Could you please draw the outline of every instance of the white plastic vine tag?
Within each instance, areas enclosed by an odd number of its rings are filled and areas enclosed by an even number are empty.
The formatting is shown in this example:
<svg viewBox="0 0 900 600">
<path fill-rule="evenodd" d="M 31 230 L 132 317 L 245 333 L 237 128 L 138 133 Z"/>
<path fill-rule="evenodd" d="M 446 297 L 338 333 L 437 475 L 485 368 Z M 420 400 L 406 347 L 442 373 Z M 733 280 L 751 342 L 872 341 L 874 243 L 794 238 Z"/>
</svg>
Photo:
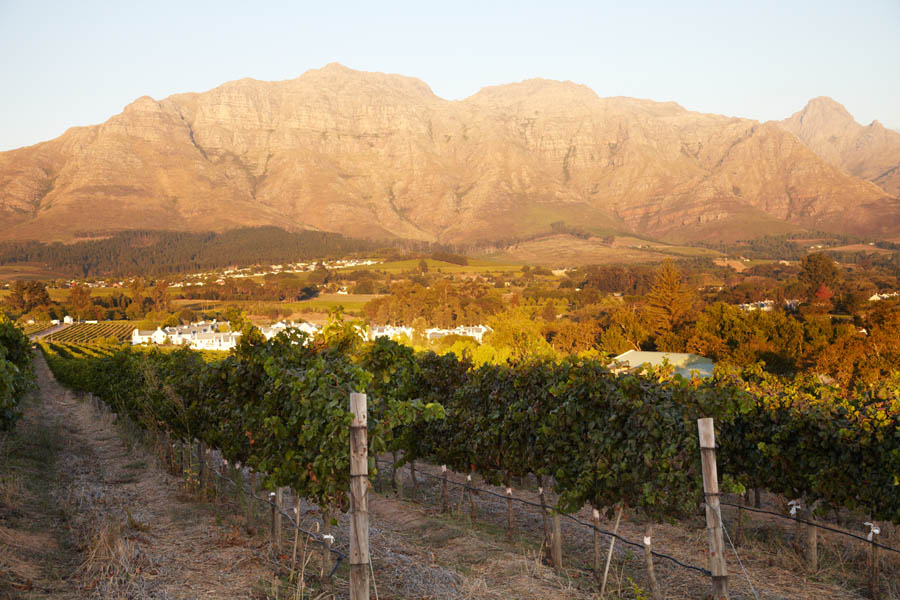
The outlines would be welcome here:
<svg viewBox="0 0 900 600">
<path fill-rule="evenodd" d="M 544 491 L 542 487 L 539 487 L 538 490 L 539 494 L 543 494 L 543 490 Z"/>
<path fill-rule="evenodd" d="M 595 520 L 599 520 L 600 518 L 600 514 L 598 509 L 593 509 L 593 517 Z"/>
<path fill-rule="evenodd" d="M 874 535 L 880 535 L 880 528 L 874 523 L 870 522 L 866 522 L 863 524 L 869 527 L 869 532 L 867 536 L 867 541 L 872 541 Z"/>
<path fill-rule="evenodd" d="M 512 492 L 511 488 L 507 487 L 506 490 L 506 495 L 508 496 L 512 496 Z"/>
<path fill-rule="evenodd" d="M 643 539 L 643 544 L 646 546 L 651 546 L 651 537 L 649 536 L 645 536 Z"/>
<path fill-rule="evenodd" d="M 794 517 L 796 516 L 797 510 L 801 508 L 801 502 L 798 500 L 792 500 L 788 503 L 790 507 L 791 505 L 790 514 L 793 518 Z"/>
<path fill-rule="evenodd" d="M 467 475 L 467 481 L 470 482 L 472 481 L 472 479 L 471 475 Z"/>
<path fill-rule="evenodd" d="M 441 468 L 441 472 L 444 473 L 448 470 L 447 469 L 446 465 L 442 465 Z"/>
<path fill-rule="evenodd" d="M 322 536 L 323 540 L 328 541 L 329 544 L 333 544 L 335 540 L 334 536 L 330 534 L 326 534 Z"/>
</svg>

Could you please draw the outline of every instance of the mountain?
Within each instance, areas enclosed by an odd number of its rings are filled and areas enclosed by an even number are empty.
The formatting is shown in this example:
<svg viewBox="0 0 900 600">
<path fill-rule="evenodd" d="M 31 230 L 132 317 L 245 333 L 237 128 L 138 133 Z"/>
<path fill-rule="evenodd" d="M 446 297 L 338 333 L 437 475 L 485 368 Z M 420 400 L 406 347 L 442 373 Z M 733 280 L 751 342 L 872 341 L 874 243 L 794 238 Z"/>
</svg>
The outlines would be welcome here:
<svg viewBox="0 0 900 600">
<path fill-rule="evenodd" d="M 800 111 L 779 123 L 783 128 L 797 136 L 823 159 L 857 177 L 871 181 L 893 196 L 900 196 L 900 133 L 886 128 L 877 120 L 866 126 L 858 124 L 844 106 L 827 97 L 820 97 L 812 100 Z"/>
<path fill-rule="evenodd" d="M 0 239 L 71 240 L 127 228 L 202 231 L 274 224 L 292 230 L 315 229 L 374 239 L 400 238 L 459 243 L 508 241 L 566 227 L 599 234 L 631 233 L 674 241 L 743 238 L 812 228 L 877 236 L 900 231 L 900 203 L 874 184 L 852 176 L 818 156 L 779 124 L 691 112 L 676 104 L 626 98 L 602 98 L 584 85 L 539 79 L 485 88 L 462 102 L 438 98 L 425 83 L 409 77 L 356 71 L 333 63 L 289 81 L 234 80 L 207 92 L 174 95 L 159 101 L 142 96 L 102 125 L 74 128 L 54 140 L 0 154 Z"/>
</svg>

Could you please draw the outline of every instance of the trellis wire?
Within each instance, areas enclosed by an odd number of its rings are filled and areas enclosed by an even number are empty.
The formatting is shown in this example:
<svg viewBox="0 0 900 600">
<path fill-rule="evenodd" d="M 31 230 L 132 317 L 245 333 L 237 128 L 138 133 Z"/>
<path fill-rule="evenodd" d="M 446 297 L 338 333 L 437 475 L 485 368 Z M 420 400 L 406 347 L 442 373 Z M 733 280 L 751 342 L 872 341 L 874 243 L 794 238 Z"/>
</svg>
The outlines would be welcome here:
<svg viewBox="0 0 900 600">
<path fill-rule="evenodd" d="M 240 487 L 242 491 L 262 503 L 272 507 L 285 518 L 296 529 L 308 537 L 312 538 L 313 542 L 327 547 L 330 552 L 338 557 L 336 563 L 329 573 L 329 577 L 332 577 L 343 560 L 347 559 L 347 555 L 328 544 L 321 535 L 307 530 L 301 527 L 297 521 L 288 513 L 284 511 L 281 507 L 267 498 L 263 498 L 250 491 L 244 487 L 242 475 Z M 227 482 L 236 487 L 239 485 L 231 479 L 223 476 L 214 469 L 209 470 L 218 478 Z"/>
<path fill-rule="evenodd" d="M 583 521 L 572 515 L 559 513 L 562 516 L 584 527 L 597 531 L 602 534 L 615 538 L 625 544 L 639 548 L 644 548 L 642 543 L 632 541 L 617 534 L 597 527 L 590 523 Z M 448 478 L 447 481 L 453 485 L 506 500 L 510 498 L 515 501 L 523 504 L 539 508 L 543 508 L 540 504 L 520 498 L 509 496 L 473 486 L 466 483 L 459 483 Z M 698 572 L 707 576 L 711 575 L 710 570 L 685 563 L 671 556 L 651 550 L 653 556 L 670 561 L 680 567 Z M 443 481 L 442 478 L 422 470 L 416 473 L 435 479 Z M 376 463 L 392 464 L 376 458 Z"/>
<path fill-rule="evenodd" d="M 794 522 L 798 522 L 821 529 L 853 538 L 886 550 L 900 554 L 900 550 L 874 541 L 870 541 L 865 537 L 846 531 L 834 528 L 811 521 L 771 511 L 749 507 L 722 501 L 720 505 L 733 507 L 752 512 L 770 515 Z"/>
</svg>

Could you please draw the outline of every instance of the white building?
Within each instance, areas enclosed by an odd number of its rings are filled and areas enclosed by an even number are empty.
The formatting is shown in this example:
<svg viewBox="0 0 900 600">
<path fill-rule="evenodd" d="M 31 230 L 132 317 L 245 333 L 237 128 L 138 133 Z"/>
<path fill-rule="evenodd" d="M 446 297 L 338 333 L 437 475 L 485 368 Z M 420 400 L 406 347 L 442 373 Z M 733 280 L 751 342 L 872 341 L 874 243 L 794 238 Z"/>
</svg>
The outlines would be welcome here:
<svg viewBox="0 0 900 600">
<path fill-rule="evenodd" d="M 412 339 L 414 330 L 410 327 L 406 326 L 398 326 L 385 325 L 381 326 L 375 326 L 368 329 L 367 340 L 373 341 L 380 337 L 386 337 L 390 339 L 395 339 L 404 336 Z"/>
<path fill-rule="evenodd" d="M 149 344 L 162 345 L 166 344 L 179 345 L 186 345 L 194 349 L 213 350 L 228 350 L 236 346 L 240 333 L 236 332 L 218 333 L 218 324 L 215 320 L 211 322 L 202 321 L 188 325 L 162 328 L 158 327 L 155 331 L 134 329 L 132 333 L 132 345 Z"/>
<path fill-rule="evenodd" d="M 426 339 L 431 340 L 439 339 L 448 335 L 456 335 L 470 337 L 474 338 L 479 343 L 481 343 L 484 335 L 494 330 L 485 325 L 477 325 L 475 326 L 459 326 L 453 329 L 431 328 L 425 330 L 425 335 Z"/>
<path fill-rule="evenodd" d="M 320 328 L 313 324 L 306 322 L 296 323 L 292 321 L 288 323 L 280 321 L 270 326 L 260 328 L 260 330 L 267 340 L 271 339 L 280 333 L 289 329 L 294 329 L 302 332 L 310 336 L 314 336 L 319 332 Z"/>
<path fill-rule="evenodd" d="M 887 292 L 883 293 L 877 293 L 870 297 L 869 300 L 870 302 L 884 300 L 900 296 L 900 292 Z"/>
</svg>

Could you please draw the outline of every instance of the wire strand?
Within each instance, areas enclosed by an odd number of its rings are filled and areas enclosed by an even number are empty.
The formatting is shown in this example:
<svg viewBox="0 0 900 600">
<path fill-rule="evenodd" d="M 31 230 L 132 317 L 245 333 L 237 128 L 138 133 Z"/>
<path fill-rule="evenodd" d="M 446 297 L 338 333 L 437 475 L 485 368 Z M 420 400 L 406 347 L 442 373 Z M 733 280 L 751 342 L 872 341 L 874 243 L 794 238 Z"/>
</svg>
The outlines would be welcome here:
<svg viewBox="0 0 900 600">
<path fill-rule="evenodd" d="M 467 483 L 462 483 L 446 478 L 447 482 L 460 487 L 502 499 L 511 499 L 519 503 L 539 508 L 543 508 L 540 504 L 513 496 L 509 496 L 473 486 Z M 562 516 L 582 526 L 596 531 L 607 536 L 615 538 L 625 544 L 638 548 L 644 548 L 643 544 L 625 538 L 620 535 L 597 527 L 590 523 L 581 520 L 569 514 L 558 513 Z M 671 556 L 655 551 L 650 551 L 653 556 L 669 561 L 683 568 L 696 571 L 704 575 L 710 576 L 711 572 L 706 569 L 685 563 Z M 423 471 L 417 471 L 417 473 L 433 479 L 444 481 L 442 477 Z M 376 463 L 390 464 L 391 463 L 376 458 Z"/>
<path fill-rule="evenodd" d="M 756 513 L 771 515 L 777 517 L 794 522 L 799 522 L 821 529 L 856 539 L 891 552 L 900 553 L 900 549 L 893 548 L 874 541 L 848 531 L 841 530 L 796 517 L 781 514 L 776 512 L 744 506 L 732 503 L 721 501 L 720 504 L 724 506 L 729 506 Z"/>
<path fill-rule="evenodd" d="M 747 581 L 753 595 L 756 600 L 760 599 L 751 581 L 748 573 L 744 566 L 741 558 L 725 526 L 721 511 L 721 507 L 717 507 L 716 510 L 724 533 L 729 542 L 738 561 L 740 567 Z"/>
</svg>

